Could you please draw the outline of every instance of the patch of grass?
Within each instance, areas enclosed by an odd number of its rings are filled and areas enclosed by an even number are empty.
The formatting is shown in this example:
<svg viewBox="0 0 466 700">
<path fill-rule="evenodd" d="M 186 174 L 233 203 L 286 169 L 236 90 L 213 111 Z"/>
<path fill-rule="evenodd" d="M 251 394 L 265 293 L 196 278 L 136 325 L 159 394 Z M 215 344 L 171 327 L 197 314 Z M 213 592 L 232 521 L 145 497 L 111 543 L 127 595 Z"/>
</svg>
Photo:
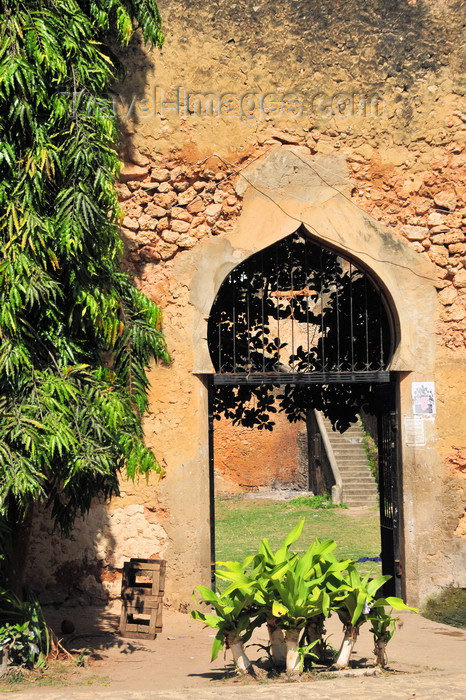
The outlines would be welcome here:
<svg viewBox="0 0 466 700">
<path fill-rule="evenodd" d="M 92 685 L 105 686 L 110 686 L 110 676 L 103 676 L 96 674 L 92 675 L 87 677 L 87 678 L 76 683 L 77 686 L 88 686 Z"/>
<path fill-rule="evenodd" d="M 278 547 L 284 537 L 301 518 L 306 518 L 302 536 L 294 546 L 295 549 L 305 550 L 315 538 L 325 539 L 332 538 L 339 544 L 334 553 L 341 559 L 350 558 L 356 560 L 363 557 L 377 557 L 381 553 L 379 515 L 377 509 L 369 509 L 358 517 L 349 510 L 339 509 L 320 509 L 311 510 L 308 505 L 290 502 L 267 501 L 262 499 L 238 499 L 216 499 L 216 561 L 241 560 L 256 551 L 262 538 L 267 537 L 273 549 Z M 372 562 L 357 565 L 361 572 L 371 571 L 377 576 L 380 572 L 380 565 Z"/>
<path fill-rule="evenodd" d="M 11 670 L 8 675 L 0 680 L 0 693 L 4 693 L 21 691 L 27 688 L 44 687 L 61 687 L 73 685 L 80 686 L 96 685 L 101 686 L 109 686 L 110 680 L 108 676 L 102 676 L 95 674 L 90 675 L 85 671 L 80 672 L 73 661 L 69 660 L 52 660 L 46 669 L 40 669 L 28 670 L 19 668 Z"/>
<path fill-rule="evenodd" d="M 311 497 L 307 496 L 300 496 L 288 502 L 291 504 L 297 506 L 302 506 L 307 507 L 313 509 L 317 509 L 348 508 L 347 504 L 336 504 L 332 503 L 330 496 L 316 495 Z"/>
<path fill-rule="evenodd" d="M 423 616 L 437 622 L 450 625 L 461 628 L 466 629 L 466 588 L 455 588 L 451 587 L 444 590 L 440 595 L 429 598 L 421 612 Z"/>
</svg>

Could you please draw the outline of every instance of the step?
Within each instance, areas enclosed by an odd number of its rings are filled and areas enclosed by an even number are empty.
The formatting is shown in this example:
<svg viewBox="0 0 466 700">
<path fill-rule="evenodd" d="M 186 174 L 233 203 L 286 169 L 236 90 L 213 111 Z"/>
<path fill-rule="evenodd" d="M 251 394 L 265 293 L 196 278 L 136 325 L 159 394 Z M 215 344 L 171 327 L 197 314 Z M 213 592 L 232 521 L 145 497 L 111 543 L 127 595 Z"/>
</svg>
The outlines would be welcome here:
<svg viewBox="0 0 466 700">
<path fill-rule="evenodd" d="M 360 455 L 367 459 L 367 455 L 365 451 L 359 446 L 343 446 L 340 444 L 336 445 L 333 445 L 332 448 L 333 451 L 338 453 L 350 455 Z"/>
<path fill-rule="evenodd" d="M 367 467 L 367 457 L 365 453 L 357 452 L 350 452 L 343 450 L 335 450 L 334 448 L 333 453 L 335 457 L 339 457 L 340 459 L 351 460 L 359 461 Z"/>
<path fill-rule="evenodd" d="M 350 508 L 373 508 L 378 504 L 376 503 L 372 503 L 369 501 L 351 501 L 351 503 L 347 503 L 345 500 L 345 505 L 347 505 L 349 509 Z"/>
<path fill-rule="evenodd" d="M 327 435 L 337 464 L 339 468 L 343 484 L 343 502 L 350 507 L 376 506 L 377 502 L 378 490 L 374 477 L 370 469 L 366 452 L 362 443 L 364 434 L 360 423 L 354 424 L 344 433 L 333 431 L 330 421 L 324 419 Z"/>
<path fill-rule="evenodd" d="M 354 491 L 371 491 L 377 494 L 377 490 L 374 485 L 368 482 L 362 483 L 356 480 L 352 481 L 345 480 L 343 483 L 343 488 L 345 491 L 349 489 L 349 490 Z"/>
<path fill-rule="evenodd" d="M 343 484 L 343 493 L 348 496 L 349 495 L 356 495 L 360 496 L 365 495 L 370 495 L 377 496 L 378 494 L 377 490 L 371 487 L 367 488 L 361 488 L 356 485 L 352 484 Z"/>
<path fill-rule="evenodd" d="M 357 485 L 355 486 L 368 487 L 366 486 L 373 487 L 377 492 L 377 487 L 375 482 L 373 479 L 367 478 L 349 477 L 345 477 L 345 475 L 341 476 L 346 478 L 344 478 L 344 484 L 348 484 L 352 486 Z"/>
</svg>

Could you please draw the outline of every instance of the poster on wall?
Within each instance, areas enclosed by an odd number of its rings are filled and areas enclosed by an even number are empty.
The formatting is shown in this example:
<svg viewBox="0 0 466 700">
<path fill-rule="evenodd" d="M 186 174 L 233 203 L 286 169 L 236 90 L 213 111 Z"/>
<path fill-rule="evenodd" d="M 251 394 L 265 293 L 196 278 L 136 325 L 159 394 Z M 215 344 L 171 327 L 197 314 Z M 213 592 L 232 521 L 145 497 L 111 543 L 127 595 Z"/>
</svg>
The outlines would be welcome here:
<svg viewBox="0 0 466 700">
<path fill-rule="evenodd" d="M 415 415 L 432 415 L 436 413 L 435 390 L 435 386 L 434 382 L 412 382 L 412 389 L 413 413 Z"/>
<path fill-rule="evenodd" d="M 408 446 L 424 446 L 426 443 L 425 420 L 420 417 L 412 417 L 404 416 L 404 427 L 405 441 Z"/>
</svg>

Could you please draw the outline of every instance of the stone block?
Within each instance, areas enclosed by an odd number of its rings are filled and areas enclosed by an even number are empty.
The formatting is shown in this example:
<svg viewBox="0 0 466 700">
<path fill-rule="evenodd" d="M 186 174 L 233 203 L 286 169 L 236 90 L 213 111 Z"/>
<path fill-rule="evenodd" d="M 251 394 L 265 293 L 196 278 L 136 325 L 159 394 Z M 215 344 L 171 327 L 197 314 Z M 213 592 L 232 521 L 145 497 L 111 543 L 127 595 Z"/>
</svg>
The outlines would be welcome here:
<svg viewBox="0 0 466 700">
<path fill-rule="evenodd" d="M 188 222 L 175 219 L 176 220 L 172 220 L 171 225 L 171 229 L 176 232 L 179 233 L 185 233 L 189 230 L 190 226 Z"/>
<path fill-rule="evenodd" d="M 174 243 L 178 240 L 179 235 L 176 231 L 168 229 L 161 231 L 161 238 L 166 242 L 170 243 Z"/>
<path fill-rule="evenodd" d="M 178 247 L 176 244 L 165 242 L 160 242 L 157 246 L 157 251 L 159 255 L 162 260 L 166 260 L 172 257 L 178 251 Z"/>
<path fill-rule="evenodd" d="M 466 269 L 463 268 L 463 269 L 458 272 L 455 276 L 453 282 L 456 287 L 461 288 L 465 288 L 466 286 Z"/>
<path fill-rule="evenodd" d="M 442 267 L 447 265 L 449 260 L 448 251 L 446 247 L 442 245 L 432 245 L 428 252 L 429 258 L 436 264 Z"/>
<path fill-rule="evenodd" d="M 116 190 L 119 201 L 124 201 L 131 197 L 131 191 L 126 185 L 126 184 L 121 183 L 117 183 L 116 186 Z"/>
<path fill-rule="evenodd" d="M 447 286 L 439 292 L 438 296 L 439 302 L 446 306 L 453 304 L 456 299 L 458 294 L 455 288 L 451 286 Z"/>
<path fill-rule="evenodd" d="M 139 228 L 139 223 L 135 220 L 127 216 L 125 216 L 123 220 L 122 225 L 124 228 L 129 229 L 133 231 L 137 231 Z"/>
<path fill-rule="evenodd" d="M 151 202 L 146 206 L 145 210 L 145 214 L 158 219 L 165 216 L 166 212 L 166 209 L 156 204 Z"/>
<path fill-rule="evenodd" d="M 160 193 L 166 193 L 172 191 L 172 188 L 169 182 L 163 182 L 158 185 L 157 190 Z"/>
<path fill-rule="evenodd" d="M 210 227 L 204 224 L 202 224 L 190 230 L 190 234 L 198 239 L 200 239 L 210 235 L 211 231 Z"/>
<path fill-rule="evenodd" d="M 207 206 L 205 210 L 205 215 L 210 218 L 214 218 L 218 217 L 222 209 L 222 208 L 221 204 L 215 203 Z"/>
<path fill-rule="evenodd" d="M 189 236 L 184 234 L 179 236 L 177 243 L 180 248 L 184 248 L 187 249 L 191 248 L 196 244 L 198 239 L 192 236 Z"/>
<path fill-rule="evenodd" d="M 429 234 L 429 229 L 426 227 L 417 226 L 413 225 L 406 225 L 401 228 L 401 233 L 406 236 L 407 239 L 411 241 L 421 241 L 425 239 Z"/>
<path fill-rule="evenodd" d="M 444 191 L 439 193 L 434 196 L 434 201 L 436 206 L 449 210 L 451 213 L 455 210 L 457 203 L 456 195 L 454 191 Z"/>
<path fill-rule="evenodd" d="M 153 198 L 153 202 L 161 207 L 165 209 L 170 209 L 177 203 L 178 199 L 174 192 L 169 192 L 165 193 L 156 193 Z"/>
<path fill-rule="evenodd" d="M 200 192 L 205 188 L 208 183 L 204 181 L 200 180 L 193 183 L 193 187 L 196 192 Z"/>
<path fill-rule="evenodd" d="M 466 243 L 453 243 L 448 246 L 449 252 L 452 254 L 457 254 L 466 256 Z"/>
<path fill-rule="evenodd" d="M 146 214 L 143 214 L 139 219 L 139 226 L 141 230 L 155 230 L 157 225 L 157 220 L 154 218 Z"/>
<path fill-rule="evenodd" d="M 427 224 L 430 228 L 434 226 L 440 225 L 445 223 L 443 215 L 438 212 L 431 212 L 428 217 L 427 222 Z"/>
<path fill-rule="evenodd" d="M 160 169 L 152 171 L 151 176 L 151 180 L 155 182 L 165 182 L 169 180 L 170 178 L 170 171 L 167 169 Z"/>
<path fill-rule="evenodd" d="M 457 229 L 452 229 L 454 230 L 450 230 L 444 234 L 444 244 L 462 243 L 464 241 L 465 237 L 462 231 Z"/>
<path fill-rule="evenodd" d="M 455 303 L 457 304 L 453 304 L 447 308 L 441 313 L 440 317 L 442 321 L 450 322 L 453 321 L 460 321 L 466 317 L 466 310 L 461 304 Z"/>
<path fill-rule="evenodd" d="M 187 211 L 192 214 L 196 214 L 204 211 L 205 209 L 205 205 L 202 199 L 199 198 L 189 203 L 187 207 Z"/>
<path fill-rule="evenodd" d="M 173 188 L 176 192 L 181 193 L 187 190 L 189 186 L 189 183 L 185 181 L 179 181 L 173 183 Z"/>
<path fill-rule="evenodd" d="M 189 187 L 189 188 L 179 194 L 177 200 L 178 198 L 178 203 L 181 205 L 186 205 L 190 203 L 194 198 L 197 194 L 194 188 L 193 187 Z"/>
<path fill-rule="evenodd" d="M 140 181 L 145 179 L 148 175 L 148 168 L 144 167 L 131 163 L 125 163 L 125 164 L 120 173 L 120 182 L 126 183 L 132 181 Z"/>
<path fill-rule="evenodd" d="M 191 214 L 185 209 L 181 207 L 173 207 L 171 211 L 171 218 L 174 219 L 186 222 L 191 222 L 193 218 Z"/>
<path fill-rule="evenodd" d="M 157 262 L 161 259 L 158 251 L 154 245 L 146 245 L 139 249 L 138 254 L 141 260 L 148 262 Z"/>
</svg>

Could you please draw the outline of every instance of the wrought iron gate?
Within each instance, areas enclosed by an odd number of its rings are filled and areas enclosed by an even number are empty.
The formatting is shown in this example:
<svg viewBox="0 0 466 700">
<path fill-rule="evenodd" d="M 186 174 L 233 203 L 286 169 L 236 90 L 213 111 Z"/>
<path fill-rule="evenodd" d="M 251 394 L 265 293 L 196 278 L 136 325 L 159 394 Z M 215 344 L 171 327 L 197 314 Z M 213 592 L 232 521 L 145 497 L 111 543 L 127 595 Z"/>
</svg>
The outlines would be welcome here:
<svg viewBox="0 0 466 700">
<path fill-rule="evenodd" d="M 396 407 L 396 394 L 397 388 L 394 381 L 387 385 L 376 386 L 377 406 L 378 446 L 380 517 L 382 560 L 382 574 L 389 574 L 392 578 L 384 585 L 384 594 L 401 596 L 401 580 L 402 574 L 400 556 L 399 533 L 399 509 L 398 478 L 399 464 L 398 453 L 399 449 L 398 440 L 399 428 Z"/>
<path fill-rule="evenodd" d="M 222 284 L 210 313 L 208 331 L 209 350 L 216 371 L 215 383 L 234 384 L 242 380 L 259 384 L 265 374 L 280 384 L 292 382 L 332 381 L 334 372 L 339 382 L 370 381 L 387 367 L 392 351 L 390 316 L 382 294 L 368 274 L 343 257 L 312 242 L 304 232 L 299 231 L 249 258 L 231 271 Z"/>
</svg>

